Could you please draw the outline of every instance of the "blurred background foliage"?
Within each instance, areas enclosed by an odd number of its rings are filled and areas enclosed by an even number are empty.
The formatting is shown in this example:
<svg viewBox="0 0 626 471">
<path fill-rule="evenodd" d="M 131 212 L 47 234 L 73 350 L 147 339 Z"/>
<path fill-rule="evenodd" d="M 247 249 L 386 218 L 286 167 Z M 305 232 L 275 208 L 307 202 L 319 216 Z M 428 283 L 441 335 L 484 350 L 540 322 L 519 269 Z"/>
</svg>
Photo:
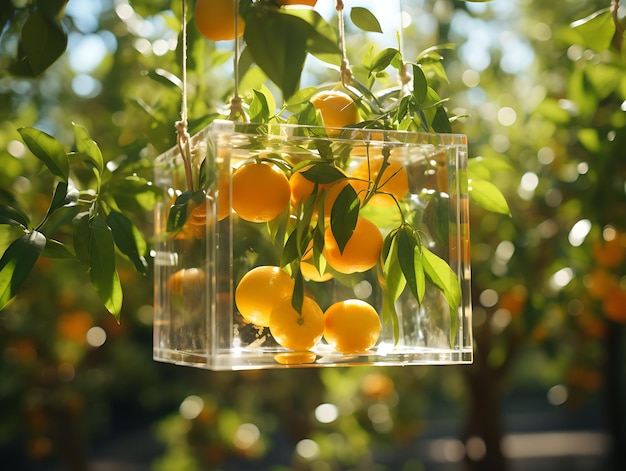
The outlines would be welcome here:
<svg viewBox="0 0 626 471">
<path fill-rule="evenodd" d="M 125 294 L 120 324 L 106 311 L 87 280 L 86 269 L 76 261 L 40 259 L 18 295 L 0 314 L 0 458 L 5 469 L 149 469 L 175 471 L 214 469 L 365 469 L 625 469 L 626 363 L 624 323 L 626 319 L 626 93 L 625 52 L 614 38 L 623 36 L 623 7 L 612 20 L 609 0 L 563 0 L 557 4 L 535 0 L 504 0 L 475 4 L 445 0 L 404 0 L 403 54 L 409 59 L 430 46 L 451 42 L 457 46 L 443 60 L 450 82 L 440 84 L 440 95 L 450 97 L 449 110 L 467 117 L 454 124 L 454 130 L 468 135 L 476 176 L 492 181 L 507 195 L 512 218 L 471 208 L 475 364 L 461 367 L 370 368 L 213 373 L 154 363 L 151 358 L 151 277 L 137 274 L 132 264 L 121 256 L 118 268 Z M 47 2 L 4 0 L 0 2 L 0 196 L 3 202 L 17 201 L 35 222 L 43 219 L 50 201 L 53 181 L 21 141 L 17 128 L 31 125 L 52 135 L 69 148 L 73 145 L 72 122 L 85 127 L 97 142 L 109 169 L 132 162 L 134 170 L 150 178 L 149 158 L 173 145 L 181 98 L 176 77 L 180 77 L 180 2 L 165 0 L 77 0 L 49 3 L 38 20 L 57 32 L 56 52 L 67 36 L 67 50 L 47 67 L 28 71 L 15 69 L 20 33 L 30 8 Z M 209 43 L 189 28 L 189 114 L 191 131 L 199 129 L 221 110 L 232 92 L 231 43 Z M 346 7 L 366 5 L 377 15 L 386 34 L 362 34 L 349 22 L 348 49 L 355 73 L 372 48 L 395 47 L 400 8 L 394 3 L 352 1 Z M 311 59 L 306 65 L 303 86 L 330 80 L 335 75 Z M 242 78 L 241 91 L 264 87 L 263 75 L 253 70 Z M 0 235 L 3 250 L 16 235 L 13 227 L 3 224 Z M 317 9 L 332 22 L 334 2 L 319 0 Z M 546 448 L 562 461 L 531 459 Z M 150 219 L 145 215 L 133 220 L 149 235 Z M 546 432 L 571 432 L 559 440 Z"/>
</svg>

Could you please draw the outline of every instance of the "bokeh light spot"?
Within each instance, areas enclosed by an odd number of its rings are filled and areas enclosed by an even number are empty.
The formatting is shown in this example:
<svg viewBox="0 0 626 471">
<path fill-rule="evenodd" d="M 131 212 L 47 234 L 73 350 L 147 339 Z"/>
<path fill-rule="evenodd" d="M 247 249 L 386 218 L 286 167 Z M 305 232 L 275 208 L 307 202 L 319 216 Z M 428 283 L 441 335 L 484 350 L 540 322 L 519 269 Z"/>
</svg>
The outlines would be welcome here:
<svg viewBox="0 0 626 471">
<path fill-rule="evenodd" d="M 339 413 L 337 406 L 329 403 L 325 403 L 318 406 L 315 410 L 315 418 L 321 423 L 331 423 L 335 421 L 338 417 Z"/>
<path fill-rule="evenodd" d="M 204 406 L 204 401 L 199 396 L 195 395 L 190 395 L 183 400 L 179 407 L 179 412 L 182 417 L 188 420 L 193 420 L 199 415 L 202 410 Z"/>
<path fill-rule="evenodd" d="M 296 446 L 296 453 L 303 458 L 309 460 L 316 458 L 318 456 L 320 449 L 318 444 L 314 440 L 310 439 L 303 439 L 298 442 Z"/>
<path fill-rule="evenodd" d="M 107 339 L 107 335 L 105 330 L 101 327 L 97 326 L 93 326 L 87 331 L 86 336 L 86 340 L 89 345 L 95 348 L 101 347 L 105 343 Z"/>
</svg>

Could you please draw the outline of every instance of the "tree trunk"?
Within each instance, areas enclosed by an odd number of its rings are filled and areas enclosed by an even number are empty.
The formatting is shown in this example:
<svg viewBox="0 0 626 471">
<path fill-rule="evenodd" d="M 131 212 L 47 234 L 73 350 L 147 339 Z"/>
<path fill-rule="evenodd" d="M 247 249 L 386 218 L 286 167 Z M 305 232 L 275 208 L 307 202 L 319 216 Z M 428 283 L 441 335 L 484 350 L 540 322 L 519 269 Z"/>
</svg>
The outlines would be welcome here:
<svg viewBox="0 0 626 471">
<path fill-rule="evenodd" d="M 469 408 L 463 435 L 463 439 L 466 446 L 466 453 L 465 457 L 466 469 L 473 471 L 503 471 L 507 470 L 507 464 L 501 448 L 503 433 L 501 421 L 500 401 L 501 397 L 501 372 L 489 367 L 482 355 L 478 355 L 474 364 L 467 368 L 466 378 L 468 386 L 469 398 Z"/>
<path fill-rule="evenodd" d="M 624 405 L 624 396 L 626 392 L 623 361 L 625 353 L 623 348 L 624 326 L 610 322 L 607 331 L 607 356 L 605 374 L 606 382 L 608 431 L 612 441 L 611 457 L 611 470 L 617 471 L 626 469 L 626 431 L 624 426 L 626 419 L 626 409 Z"/>
</svg>

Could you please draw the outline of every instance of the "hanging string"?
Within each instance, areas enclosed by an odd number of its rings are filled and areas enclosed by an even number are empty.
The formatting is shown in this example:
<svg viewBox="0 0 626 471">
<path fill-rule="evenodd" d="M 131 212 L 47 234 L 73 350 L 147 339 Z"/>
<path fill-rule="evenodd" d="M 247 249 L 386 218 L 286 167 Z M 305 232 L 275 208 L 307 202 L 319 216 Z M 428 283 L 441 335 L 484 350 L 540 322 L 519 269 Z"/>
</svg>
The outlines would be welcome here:
<svg viewBox="0 0 626 471">
<path fill-rule="evenodd" d="M 175 123 L 177 134 L 177 143 L 184 165 L 187 188 L 193 190 L 193 180 L 191 164 L 190 136 L 188 132 L 188 119 L 187 96 L 187 5 L 186 0 L 182 0 L 182 30 L 181 34 L 182 38 L 182 92 L 181 115 L 181 119 Z"/>
<path fill-rule="evenodd" d="M 340 44 L 342 55 L 342 59 L 340 71 L 342 84 L 347 87 L 352 82 L 353 78 L 347 55 L 344 18 L 344 5 L 342 0 L 336 0 L 336 9 L 338 13 L 338 24 L 340 39 Z"/>
<path fill-rule="evenodd" d="M 234 62 L 233 66 L 234 70 L 234 86 L 233 97 L 230 103 L 230 109 L 229 120 L 235 121 L 241 119 L 247 122 L 247 117 L 242 106 L 242 99 L 239 94 L 239 14 L 239 0 L 233 0 L 234 8 L 234 38 L 235 43 L 234 52 Z"/>
</svg>

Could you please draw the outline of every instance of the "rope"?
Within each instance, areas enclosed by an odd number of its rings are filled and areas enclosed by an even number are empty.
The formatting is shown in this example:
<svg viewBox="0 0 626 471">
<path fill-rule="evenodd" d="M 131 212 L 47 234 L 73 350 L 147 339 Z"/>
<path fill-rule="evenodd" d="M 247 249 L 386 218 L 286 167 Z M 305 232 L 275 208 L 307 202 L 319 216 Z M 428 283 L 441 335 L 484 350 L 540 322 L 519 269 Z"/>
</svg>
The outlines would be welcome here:
<svg viewBox="0 0 626 471">
<path fill-rule="evenodd" d="M 239 94 L 239 29 L 238 25 L 239 11 L 239 0 L 233 0 L 234 6 L 234 35 L 235 39 L 234 56 L 234 62 L 233 66 L 234 70 L 234 86 L 233 97 L 230 103 L 231 107 L 230 108 L 229 120 L 235 121 L 240 117 L 243 121 L 247 121 L 247 117 L 242 106 L 242 99 Z"/>
<path fill-rule="evenodd" d="M 187 4 L 186 0 L 182 0 L 182 14 L 183 18 L 182 25 L 182 92 L 181 119 L 174 124 L 177 131 L 177 144 L 183 160 L 185 172 L 187 188 L 193 190 L 193 180 L 191 164 L 190 136 L 187 129 L 188 127 L 187 87 Z"/>
<path fill-rule="evenodd" d="M 336 9 L 338 13 L 338 26 L 340 38 L 340 44 L 342 55 L 342 59 L 340 71 L 341 75 L 341 81 L 344 86 L 346 86 L 351 83 L 353 78 L 349 63 L 347 56 L 344 16 L 343 17 L 344 5 L 342 0 L 336 0 Z"/>
</svg>

